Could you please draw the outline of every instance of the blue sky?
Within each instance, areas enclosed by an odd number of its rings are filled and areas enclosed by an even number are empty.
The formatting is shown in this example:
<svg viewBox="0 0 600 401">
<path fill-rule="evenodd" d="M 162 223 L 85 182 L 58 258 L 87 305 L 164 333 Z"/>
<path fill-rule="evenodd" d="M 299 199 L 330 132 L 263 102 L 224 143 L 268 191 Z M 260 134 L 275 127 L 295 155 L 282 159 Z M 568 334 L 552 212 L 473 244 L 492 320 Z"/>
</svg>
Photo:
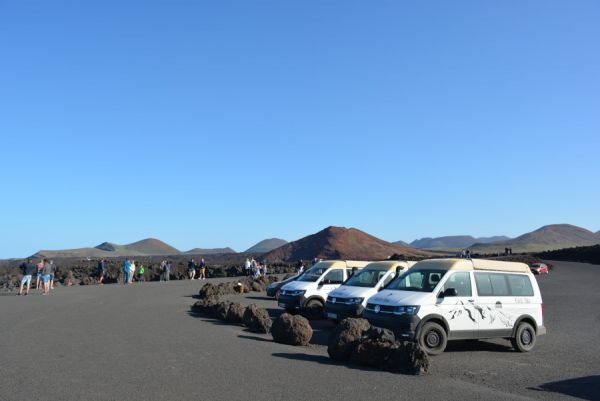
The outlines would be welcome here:
<svg viewBox="0 0 600 401">
<path fill-rule="evenodd" d="M 268 236 L 294 240 L 330 225 L 353 226 L 390 241 L 456 234 L 515 236 L 550 223 L 572 223 L 595 231 L 600 229 L 600 73 L 600 2 L 512 1 L 495 2 L 463 1 L 163 1 L 31 2 L 0 2 L 0 178 L 0 257 L 22 257 L 38 250 L 93 246 L 105 241 L 124 243 L 155 236 L 181 249 L 229 246 L 241 251 Z"/>
</svg>

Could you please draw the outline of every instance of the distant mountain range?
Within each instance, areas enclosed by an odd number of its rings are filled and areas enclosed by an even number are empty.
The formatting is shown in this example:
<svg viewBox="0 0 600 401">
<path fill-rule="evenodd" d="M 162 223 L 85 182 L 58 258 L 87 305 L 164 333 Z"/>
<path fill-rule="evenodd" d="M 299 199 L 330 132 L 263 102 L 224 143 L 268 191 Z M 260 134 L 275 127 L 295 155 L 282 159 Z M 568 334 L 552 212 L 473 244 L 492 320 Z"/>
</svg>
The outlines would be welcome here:
<svg viewBox="0 0 600 401">
<path fill-rule="evenodd" d="M 224 247 L 226 248 L 194 248 L 184 253 L 189 254 L 204 255 L 227 254 L 233 254 L 237 253 L 236 251 L 229 247 Z"/>
<path fill-rule="evenodd" d="M 276 238 L 269 238 L 271 239 L 266 239 L 259 242 L 245 251 L 245 253 L 265 253 L 273 250 L 279 247 L 287 244 L 288 242 L 282 239 Z"/>
<path fill-rule="evenodd" d="M 319 232 L 289 243 L 284 240 L 276 238 L 265 239 L 245 251 L 245 253 L 264 253 L 263 257 L 271 261 L 284 260 L 311 259 L 315 257 L 326 259 L 352 259 L 375 260 L 384 259 L 394 254 L 402 254 L 408 256 L 432 256 L 435 252 L 452 251 L 468 248 L 474 253 L 503 253 L 505 248 L 511 248 L 514 253 L 547 251 L 573 247 L 600 244 L 600 231 L 595 233 L 583 228 L 567 224 L 556 224 L 546 226 L 512 239 L 505 236 L 475 238 L 469 235 L 449 236 L 434 238 L 423 238 L 408 244 L 402 241 L 391 243 L 354 228 L 329 227 Z M 182 252 L 158 239 L 150 238 L 144 240 L 124 245 L 105 242 L 95 247 L 61 250 L 40 250 L 33 257 L 60 258 L 87 258 L 136 256 L 185 255 L 197 255 L 236 254 L 236 251 L 228 247 L 207 249 L 203 248 L 195 248 L 186 252 Z"/>
<path fill-rule="evenodd" d="M 284 245 L 262 256 L 269 261 L 281 261 L 310 260 L 314 258 L 331 259 L 339 259 L 380 260 L 385 259 L 395 254 L 402 254 L 408 256 L 427 256 L 432 254 L 409 247 L 390 243 L 354 228 L 335 227 L 331 226 L 319 232 Z"/>
<path fill-rule="evenodd" d="M 485 244 L 500 241 L 510 240 L 510 238 L 505 236 L 482 237 L 476 238 L 469 235 L 457 235 L 455 236 L 446 236 L 434 238 L 428 237 L 416 240 L 410 243 L 410 246 L 420 249 L 441 250 L 453 251 L 469 247 L 474 244 L 479 243 Z"/>
<path fill-rule="evenodd" d="M 600 244 L 600 233 L 595 233 L 583 228 L 568 224 L 556 224 L 544 226 L 536 230 L 513 239 L 485 244 L 479 243 L 469 247 L 472 252 L 485 253 L 503 252 L 505 248 L 512 248 L 513 253 L 530 252 L 540 252 L 550 250 L 554 250 L 579 246 L 588 246 Z"/>
</svg>

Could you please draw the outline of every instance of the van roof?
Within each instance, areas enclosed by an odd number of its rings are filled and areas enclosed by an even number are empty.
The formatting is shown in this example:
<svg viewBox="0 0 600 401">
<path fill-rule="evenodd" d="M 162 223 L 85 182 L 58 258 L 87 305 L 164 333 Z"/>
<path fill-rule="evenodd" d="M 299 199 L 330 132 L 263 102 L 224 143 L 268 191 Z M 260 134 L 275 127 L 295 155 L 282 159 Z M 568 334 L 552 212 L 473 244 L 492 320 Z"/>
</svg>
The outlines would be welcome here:
<svg viewBox="0 0 600 401">
<path fill-rule="evenodd" d="M 370 263 L 372 262 L 368 261 L 363 261 L 343 260 L 327 260 L 319 262 L 316 264 L 323 264 L 328 266 L 328 268 L 330 267 L 345 268 L 353 268 L 351 267 L 363 268 Z"/>
<path fill-rule="evenodd" d="M 404 269 L 402 270 L 412 267 L 417 262 L 411 261 L 379 261 L 377 262 L 372 262 L 365 266 L 365 269 L 377 270 L 388 271 L 395 270 L 399 265 Z"/>
<path fill-rule="evenodd" d="M 483 259 L 470 259 L 448 258 L 446 259 L 431 259 L 418 262 L 415 266 L 415 268 L 426 268 L 448 270 L 460 270 L 464 271 L 477 270 L 500 271 L 513 272 L 530 273 L 530 269 L 528 265 L 524 263 L 499 261 Z"/>
</svg>

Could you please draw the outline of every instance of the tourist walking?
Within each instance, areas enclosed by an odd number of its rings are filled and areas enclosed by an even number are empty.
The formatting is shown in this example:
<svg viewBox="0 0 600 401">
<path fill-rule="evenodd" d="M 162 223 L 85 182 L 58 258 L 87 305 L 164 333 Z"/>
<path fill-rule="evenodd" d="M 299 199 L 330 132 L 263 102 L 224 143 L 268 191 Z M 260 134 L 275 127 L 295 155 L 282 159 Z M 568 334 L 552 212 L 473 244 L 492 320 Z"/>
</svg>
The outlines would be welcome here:
<svg viewBox="0 0 600 401">
<path fill-rule="evenodd" d="M 195 280 L 196 270 L 196 264 L 193 258 L 188 263 L 188 275 L 190 280 Z"/>
<path fill-rule="evenodd" d="M 36 273 L 37 267 L 32 261 L 29 257 L 26 262 L 22 263 L 20 267 L 23 271 L 23 276 L 20 283 L 20 289 L 18 295 L 23 295 L 28 295 L 30 289 L 32 276 L 35 271 Z M 26 284 L 26 289 L 24 294 L 23 293 L 23 289 Z"/>
<path fill-rule="evenodd" d="M 201 261 L 199 265 L 199 279 L 204 280 L 206 279 L 206 264 L 204 258 L 201 258 Z"/>
<path fill-rule="evenodd" d="M 129 284 L 130 270 L 131 265 L 131 261 L 128 259 L 126 259 L 123 264 L 123 271 L 124 275 L 123 284 Z"/>
<path fill-rule="evenodd" d="M 97 283 L 103 285 L 103 281 L 105 273 L 105 262 L 104 258 L 100 258 L 99 262 L 98 260 L 97 273 Z"/>
<path fill-rule="evenodd" d="M 52 272 L 52 266 L 49 261 L 44 263 L 42 270 L 43 293 L 42 295 L 46 295 L 49 293 L 50 285 L 50 276 Z"/>
</svg>

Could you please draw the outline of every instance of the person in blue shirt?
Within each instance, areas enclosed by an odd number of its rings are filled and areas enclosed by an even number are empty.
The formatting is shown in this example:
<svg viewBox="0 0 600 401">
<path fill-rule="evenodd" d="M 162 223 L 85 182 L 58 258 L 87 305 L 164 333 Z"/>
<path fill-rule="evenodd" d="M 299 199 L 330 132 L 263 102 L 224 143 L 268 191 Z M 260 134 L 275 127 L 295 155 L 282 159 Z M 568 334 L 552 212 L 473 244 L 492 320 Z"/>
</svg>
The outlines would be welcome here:
<svg viewBox="0 0 600 401">
<path fill-rule="evenodd" d="M 128 259 L 126 259 L 123 265 L 124 279 L 124 284 L 128 284 L 130 280 L 130 273 L 131 261 Z"/>
</svg>

